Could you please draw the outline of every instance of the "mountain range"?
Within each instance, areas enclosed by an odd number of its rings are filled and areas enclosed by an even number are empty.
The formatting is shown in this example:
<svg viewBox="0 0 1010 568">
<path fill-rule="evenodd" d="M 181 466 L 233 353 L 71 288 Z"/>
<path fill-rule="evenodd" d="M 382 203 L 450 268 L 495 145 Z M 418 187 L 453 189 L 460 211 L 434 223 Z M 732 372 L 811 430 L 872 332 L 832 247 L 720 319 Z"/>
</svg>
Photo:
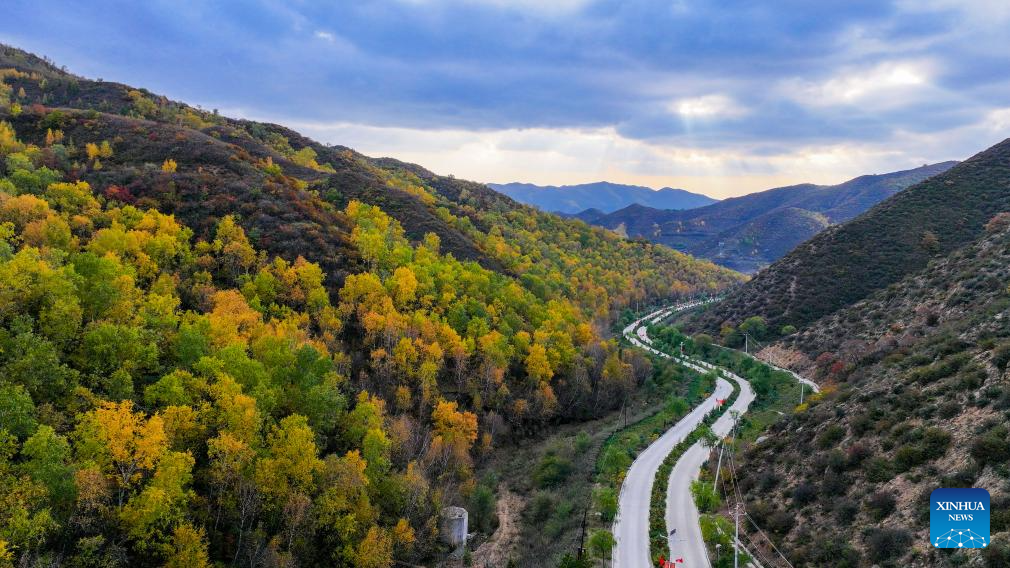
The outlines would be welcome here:
<svg viewBox="0 0 1010 568">
<path fill-rule="evenodd" d="M 729 339 L 739 337 L 742 322 L 759 344 L 759 357 L 816 379 L 823 389 L 774 426 L 765 440 L 747 449 L 738 470 L 747 513 L 795 566 L 944 566 L 949 558 L 929 546 L 929 495 L 936 487 L 980 487 L 991 491 L 993 512 L 991 545 L 978 558 L 978 566 L 1010 566 L 1008 488 L 1010 392 L 1007 382 L 1010 353 L 1010 301 L 1007 297 L 1010 257 L 1010 139 L 888 198 L 854 219 L 821 232 L 684 325 Z"/>
<path fill-rule="evenodd" d="M 802 184 L 772 189 L 725 200 L 702 207 L 679 211 L 659 209 L 638 204 L 607 214 L 596 211 L 584 211 L 575 216 L 584 221 L 615 230 L 630 237 L 642 237 L 715 262 L 742 272 L 753 272 L 781 257 L 801 243 L 830 226 L 853 218 L 877 203 L 914 184 L 945 171 L 958 162 L 948 161 L 903 171 L 877 175 L 864 175 L 837 185 Z"/>
<path fill-rule="evenodd" d="M 488 184 L 488 186 L 523 203 L 534 205 L 542 210 L 572 215 L 592 208 L 607 213 L 612 212 L 633 204 L 638 204 L 663 209 L 689 209 L 714 203 L 718 200 L 703 195 L 680 189 L 665 187 L 658 190 L 642 186 L 618 184 L 602 181 L 593 183 L 559 186 L 542 186 L 526 183 Z"/>
</svg>

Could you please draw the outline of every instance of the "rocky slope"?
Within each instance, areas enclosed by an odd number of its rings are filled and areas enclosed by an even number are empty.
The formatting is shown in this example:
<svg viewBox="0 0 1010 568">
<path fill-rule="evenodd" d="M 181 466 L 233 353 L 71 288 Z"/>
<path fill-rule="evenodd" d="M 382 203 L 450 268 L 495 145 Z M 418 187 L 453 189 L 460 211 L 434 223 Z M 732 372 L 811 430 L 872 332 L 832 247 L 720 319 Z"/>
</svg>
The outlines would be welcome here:
<svg viewBox="0 0 1010 568">
<path fill-rule="evenodd" d="M 1002 214 L 990 223 L 983 239 L 930 263 L 923 271 L 819 320 L 765 352 L 818 380 L 828 393 L 774 426 L 766 440 L 747 451 L 738 472 L 750 515 L 767 531 L 796 566 L 936 566 L 966 562 L 975 566 L 1005 566 L 1010 560 L 1010 519 L 1005 510 L 1010 501 L 1006 420 L 1010 419 L 1010 383 L 1006 374 L 1010 353 L 1010 237 L 1008 216 Z M 993 500 L 992 545 L 980 555 L 960 554 L 954 559 L 928 546 L 929 494 L 936 487 L 982 487 L 990 491 Z"/>
</svg>

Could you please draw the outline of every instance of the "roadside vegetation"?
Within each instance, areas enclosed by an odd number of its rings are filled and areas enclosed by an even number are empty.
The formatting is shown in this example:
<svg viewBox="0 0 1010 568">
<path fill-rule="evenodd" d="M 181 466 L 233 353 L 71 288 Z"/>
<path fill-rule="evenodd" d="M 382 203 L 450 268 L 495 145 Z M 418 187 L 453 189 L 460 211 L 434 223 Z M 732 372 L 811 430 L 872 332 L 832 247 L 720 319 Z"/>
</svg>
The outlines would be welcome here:
<svg viewBox="0 0 1010 568">
<path fill-rule="evenodd" d="M 740 386 L 732 380 L 733 390 L 731 394 L 722 405 L 718 406 L 707 414 L 700 425 L 682 441 L 676 445 L 664 461 L 657 472 L 654 480 L 650 502 L 650 554 L 654 563 L 661 555 L 666 556 L 669 549 L 668 538 L 670 527 L 666 526 L 665 513 L 666 497 L 669 480 L 674 466 L 683 454 L 697 442 L 702 441 L 707 447 L 713 447 L 718 439 L 709 427 L 733 404 L 740 394 Z"/>
<path fill-rule="evenodd" d="M 653 358 L 652 373 L 623 407 L 597 420 L 561 426 L 539 442 L 508 448 L 479 468 L 480 487 L 490 490 L 490 498 L 471 505 L 471 523 L 484 539 L 493 535 L 497 525 L 494 503 L 509 492 L 518 510 L 511 511 L 519 525 L 514 544 L 509 542 L 504 566 L 510 561 L 516 566 L 571 567 L 602 565 L 609 557 L 613 546 L 612 524 L 616 514 L 621 481 L 637 454 L 708 395 L 714 386 L 712 377 L 683 368 L 665 359 Z M 475 566 L 485 560 L 478 541 L 473 559 Z M 578 561 L 577 554 L 581 542 L 587 556 Z M 624 353 L 639 352 L 627 348 Z"/>
<path fill-rule="evenodd" d="M 755 359 L 737 351 L 717 345 L 710 336 L 699 334 L 693 337 L 686 335 L 677 325 L 661 325 L 650 328 L 649 334 L 659 349 L 674 353 L 681 352 L 727 369 L 749 381 L 754 389 L 756 397 L 746 414 L 741 417 L 738 435 L 744 440 L 755 441 L 765 429 L 786 414 L 792 413 L 800 402 L 800 390 L 804 388 L 804 400 L 813 395 L 809 387 L 803 386 L 789 373 L 777 370 Z"/>
</svg>

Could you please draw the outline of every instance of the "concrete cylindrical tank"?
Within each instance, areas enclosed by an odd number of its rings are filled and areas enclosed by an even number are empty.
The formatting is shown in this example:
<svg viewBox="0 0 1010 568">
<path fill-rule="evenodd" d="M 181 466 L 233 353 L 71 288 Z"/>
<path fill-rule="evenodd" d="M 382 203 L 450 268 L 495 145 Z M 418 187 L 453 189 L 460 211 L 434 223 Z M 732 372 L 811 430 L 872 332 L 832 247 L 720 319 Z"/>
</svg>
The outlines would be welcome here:
<svg viewBox="0 0 1010 568">
<path fill-rule="evenodd" d="M 459 507 L 447 507 L 442 510 L 442 527 L 441 536 L 443 541 L 447 544 L 455 548 L 460 546 L 466 543 L 468 531 L 468 515 L 466 509 Z"/>
</svg>

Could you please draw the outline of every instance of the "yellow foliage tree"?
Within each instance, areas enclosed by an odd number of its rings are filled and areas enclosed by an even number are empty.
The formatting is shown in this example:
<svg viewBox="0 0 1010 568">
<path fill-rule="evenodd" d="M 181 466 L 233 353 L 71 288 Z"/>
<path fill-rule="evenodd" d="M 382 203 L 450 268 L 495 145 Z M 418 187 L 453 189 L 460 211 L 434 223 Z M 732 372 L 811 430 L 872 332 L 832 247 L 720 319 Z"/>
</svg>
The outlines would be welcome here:
<svg viewBox="0 0 1010 568">
<path fill-rule="evenodd" d="M 166 568 L 208 568 L 210 564 L 208 558 L 208 552 L 203 529 L 198 529 L 187 523 L 183 523 L 175 528 L 172 543 L 172 551 L 165 564 Z"/>
<path fill-rule="evenodd" d="M 547 355 L 547 352 L 544 346 L 539 344 L 533 344 L 530 348 L 526 361 L 527 372 L 531 379 L 535 380 L 539 383 L 548 381 L 553 377 L 554 373 Z"/>
<path fill-rule="evenodd" d="M 459 412 L 457 402 L 440 400 L 433 411 L 432 417 L 437 435 L 448 445 L 460 447 L 468 450 L 477 437 L 478 428 L 476 415 L 470 412 Z"/>
<path fill-rule="evenodd" d="M 386 530 L 372 525 L 364 538 L 359 544 L 355 556 L 355 566 L 359 568 L 387 568 L 393 564 L 393 543 Z"/>
<path fill-rule="evenodd" d="M 158 414 L 146 419 L 142 412 L 134 412 L 131 400 L 118 403 L 104 401 L 99 408 L 85 415 L 75 431 L 78 453 L 112 471 L 111 477 L 116 481 L 119 488 L 119 504 L 122 505 L 126 493 L 139 477 L 142 471 L 153 469 L 167 448 L 167 440 L 162 419 Z"/>
<path fill-rule="evenodd" d="M 21 151 L 24 147 L 18 140 L 16 133 L 12 126 L 5 121 L 0 121 L 0 154 L 8 154 Z"/>
</svg>

